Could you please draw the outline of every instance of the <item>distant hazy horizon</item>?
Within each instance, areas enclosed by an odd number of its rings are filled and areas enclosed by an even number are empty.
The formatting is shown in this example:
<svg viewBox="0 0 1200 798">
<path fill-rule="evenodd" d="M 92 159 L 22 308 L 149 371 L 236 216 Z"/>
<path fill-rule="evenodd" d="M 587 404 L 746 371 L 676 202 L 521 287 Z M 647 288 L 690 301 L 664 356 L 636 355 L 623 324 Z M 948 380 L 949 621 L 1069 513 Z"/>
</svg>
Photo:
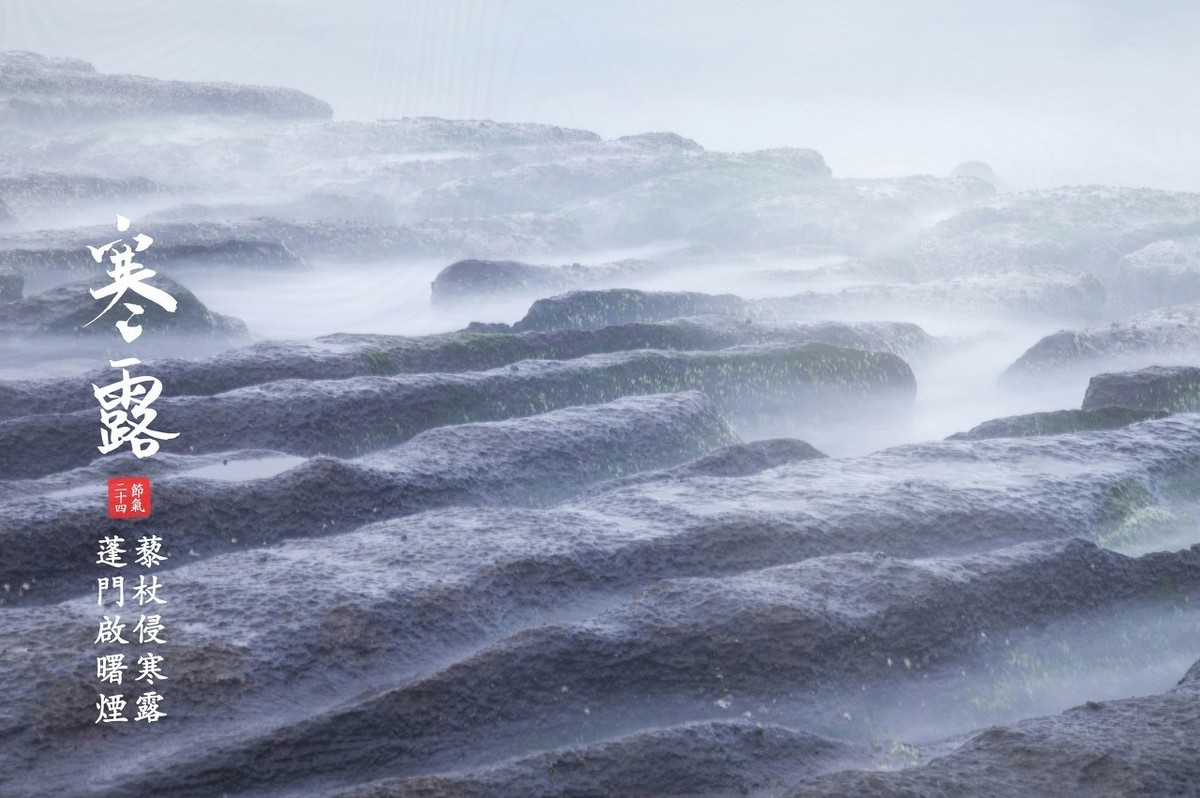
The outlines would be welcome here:
<svg viewBox="0 0 1200 798">
<path fill-rule="evenodd" d="M 595 131 L 605 137 L 668 129 L 718 151 L 790 146 L 818 149 L 838 177 L 944 174 L 964 160 L 985 160 L 1015 189 L 1095 182 L 1200 191 L 1200 47 L 1200 3 L 1017 2 L 998 9 L 991 4 L 942 0 L 905 6 L 889 3 L 589 3 L 348 0 L 336 3 L 257 0 L 158 3 L 136 0 L 115 7 L 75 1 L 7 0 L 0 6 L 0 47 L 87 59 L 101 71 L 188 80 L 216 80 L 295 87 L 329 101 L 340 120 L 430 116 L 550 123 Z"/>
</svg>

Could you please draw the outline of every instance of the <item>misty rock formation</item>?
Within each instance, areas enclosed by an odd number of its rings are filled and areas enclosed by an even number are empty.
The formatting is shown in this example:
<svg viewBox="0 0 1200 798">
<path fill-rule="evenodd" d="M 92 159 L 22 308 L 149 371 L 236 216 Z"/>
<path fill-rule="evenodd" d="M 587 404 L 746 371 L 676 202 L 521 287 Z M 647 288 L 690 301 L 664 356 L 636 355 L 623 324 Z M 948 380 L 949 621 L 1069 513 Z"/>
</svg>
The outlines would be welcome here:
<svg viewBox="0 0 1200 798">
<path fill-rule="evenodd" d="M 1135 313 L 1170 305 L 1200 301 L 1200 236 L 1158 241 L 1127 255 L 1120 260 L 1113 281 L 1112 300 L 1121 313 Z"/>
<path fill-rule="evenodd" d="M 1169 367 L 1156 366 L 1134 371 L 1099 374 L 1090 380 L 1082 405 L 1085 411 L 1109 404 L 1117 404 L 1146 411 L 1161 410 L 1172 412 L 1195 412 L 1200 410 L 1200 368 L 1183 366 Z"/>
<path fill-rule="evenodd" d="M 951 172 L 950 176 L 954 178 L 971 178 L 981 180 L 985 182 L 998 192 L 1003 192 L 1007 189 L 990 165 L 981 161 L 967 161 L 956 166 Z"/>
<path fill-rule="evenodd" d="M 1196 662 L 1174 688 L 1157 695 L 1087 703 L 1056 716 L 1042 717 L 987 730 L 957 749 L 918 768 L 891 773 L 852 771 L 816 778 L 788 794 L 792 798 L 854 794 L 884 796 L 982 793 L 1000 798 L 1063 794 L 1191 795 L 1200 776 L 1200 762 L 1189 742 L 1200 730 L 1194 707 L 1200 696 L 1200 661 Z"/>
<path fill-rule="evenodd" d="M 1084 409 L 1041 412 L 989 420 L 967 431 L 951 435 L 946 440 L 980 440 L 994 438 L 1031 436 L 1036 435 L 1054 435 L 1092 430 L 1114 429 L 1145 420 L 1162 418 L 1170 414 L 1164 409 L 1148 408 L 1144 405 L 1119 406 L 1115 404 L 1089 404 L 1085 396 Z M 1126 397 L 1106 396 L 1105 399 L 1122 400 Z"/>
<path fill-rule="evenodd" d="M 1095 373 L 1098 367 L 1136 368 L 1158 364 L 1192 360 L 1200 353 L 1200 304 L 1184 304 L 1149 311 L 1106 326 L 1073 331 L 1063 330 L 1044 337 L 1031 347 L 1003 372 L 1001 379 L 1012 384 L 1086 372 Z"/>
<path fill-rule="evenodd" d="M 1106 281 L 1112 278 L 1122 257 L 1158 240 L 1200 230 L 1200 195 L 1149 189 L 1085 186 L 1007 194 L 965 210 L 933 227 L 913 249 L 912 256 L 933 276 L 1027 269 L 1067 269 L 1094 275 Z"/>
<path fill-rule="evenodd" d="M 876 553 L 837 554 L 723 577 L 668 578 L 654 582 L 631 597 L 583 621 L 549 624 L 494 642 L 446 668 L 242 744 L 197 751 L 187 762 L 128 779 L 123 788 L 167 783 L 182 797 L 284 782 L 294 790 L 308 788 L 335 768 L 361 781 L 418 774 L 422 762 L 448 771 L 455 754 L 495 744 L 497 730 L 523 750 L 536 728 L 568 736 L 596 723 L 616 724 L 651 697 L 669 696 L 675 712 L 718 718 L 731 710 L 772 717 L 762 707 L 782 700 L 808 701 L 814 720 L 831 711 L 829 693 L 858 691 L 864 680 L 890 679 L 911 685 L 950 669 L 977 666 L 1004 637 L 1043 619 L 1064 614 L 1081 615 L 1081 627 L 1105 613 L 1152 601 L 1164 580 L 1174 585 L 1174 596 L 1156 602 L 1168 607 L 1200 594 L 1200 548 L 1128 558 L 1078 540 L 1038 542 L 984 553 L 911 562 Z M 1173 730 L 1149 737 L 1157 748 L 1172 740 L 1171 773 L 1196 764 L 1179 753 Z M 357 655 L 366 661 L 387 655 L 393 641 L 369 640 Z M 216 561 L 173 576 L 185 593 Z M 280 645 L 276 636 L 259 632 L 260 645 Z M 315 628 L 305 634 L 311 645 L 321 645 Z M 264 577 L 281 565 L 266 561 Z"/>
<path fill-rule="evenodd" d="M 162 190 L 158 184 L 141 177 L 109 177 L 92 174 L 68 174 L 40 171 L 13 175 L 0 175 L 0 196 L 24 216 L 34 216 L 77 204 L 114 200 L 127 200 L 157 193 Z"/>
<path fill-rule="evenodd" d="M 1007 193 L 990 166 L 970 161 L 943 177 L 837 178 L 820 153 L 800 147 L 721 153 L 669 130 L 612 138 L 557 125 L 431 118 L 333 122 L 329 105 L 294 90 L 103 75 L 79 60 L 0 53 L 0 312 L 0 630 L 0 794 L 33 798 L 142 795 L 555 796 L 626 794 L 898 795 L 1187 794 L 1200 781 L 1195 694 L 1200 663 L 1200 306 L 1191 305 L 1200 193 L 1088 186 Z M 130 745 L 143 723 L 97 723 L 98 683 L 87 648 L 106 612 L 132 628 L 143 608 L 129 585 L 123 604 L 98 602 L 98 538 L 121 535 L 128 551 L 147 532 L 163 537 L 165 713 L 150 747 Z M 117 212 L 155 240 L 140 259 L 182 304 L 172 316 L 147 303 L 147 337 L 126 348 L 107 317 L 74 335 L 99 309 L 85 292 L 110 281 L 86 249 L 113 240 Z M 116 380 L 106 361 L 138 354 L 133 375 L 161 379 L 154 429 L 179 434 L 151 458 L 98 451 L 102 428 L 91 386 Z M 154 478 L 154 516 L 133 522 L 105 517 L 106 479 L 134 474 Z M 148 688 L 128 674 L 121 688 L 130 706 Z"/>
<path fill-rule="evenodd" d="M 904 314 L 914 311 L 973 317 L 984 316 L 1020 319 L 1065 318 L 1089 319 L 1098 317 L 1103 310 L 1105 293 L 1103 285 L 1094 277 L 1065 273 L 1032 273 L 1010 272 L 951 278 L 921 282 L 852 286 L 833 293 L 815 292 L 756 300 L 754 306 L 759 316 L 770 318 L 825 318 L 867 314 Z"/>
<path fill-rule="evenodd" d="M 284 341 L 265 341 L 205 358 L 145 358 L 146 367 L 164 382 L 163 396 L 209 396 L 229 390 L 286 379 L 321 380 L 431 372 L 450 373 L 498 368 L 527 359 L 567 359 L 596 354 L 644 349 L 713 351 L 742 345 L 824 343 L 847 348 L 893 353 L 907 360 L 925 357 L 934 347 L 934 340 L 916 324 L 875 322 L 750 323 L 726 317 L 703 316 L 650 324 L 617 325 L 590 331 L 566 330 L 514 333 L 504 324 L 502 331 L 482 332 L 471 330 L 421 337 L 337 334 L 318 339 L 312 344 Z M 92 397 L 78 391 L 79 379 L 69 378 L 0 381 L 0 418 L 75 411 L 92 407 Z M 100 369 L 82 378 L 97 383 L 111 375 Z"/>
<path fill-rule="evenodd" d="M 102 124 L 114 118 L 194 114 L 253 115 L 278 119 L 318 119 L 332 117 L 332 108 L 326 103 L 296 90 L 218 83 L 194 83 L 160 80 L 138 76 L 98 74 L 92 65 L 79 59 L 44 56 L 24 51 L 0 52 L 0 114 L 9 124 L 42 125 Z"/>
<path fill-rule="evenodd" d="M 577 263 L 557 267 L 527 264 L 514 261 L 491 261 L 470 259 L 455 262 L 439 272 L 431 287 L 432 300 L 435 304 L 478 300 L 507 294 L 540 291 L 554 292 L 597 283 L 618 283 L 623 279 L 646 275 L 662 268 L 651 262 L 632 259 L 609 264 L 583 266 Z"/>
<path fill-rule="evenodd" d="M 515 331 L 567 329 L 592 330 L 610 326 L 641 322 L 652 322 L 697 315 L 751 316 L 753 307 L 744 300 L 732 295 L 711 295 L 695 292 L 652 292 L 627 289 L 609 289 L 597 291 L 574 291 L 558 296 L 536 300 L 522 319 L 512 325 Z"/>
<path fill-rule="evenodd" d="M 143 308 L 143 313 L 135 317 L 134 322 L 161 335 L 213 337 L 237 340 L 248 336 L 245 324 L 237 319 L 213 313 L 188 289 L 160 273 L 147 283 L 169 294 L 176 302 L 176 310 L 170 312 L 155 302 L 143 299 L 133 291 L 127 292 L 118 305 L 91 324 L 113 300 L 109 295 L 93 300 L 89 290 L 105 288 L 106 282 L 88 281 L 65 284 L 41 293 L 0 306 L 0 335 L 12 338 L 28 336 L 109 336 L 120 342 L 119 334 L 112 328 L 115 321 L 129 318 L 129 312 L 122 307 L 123 302 L 135 302 Z"/>
<path fill-rule="evenodd" d="M 156 480 L 155 514 L 172 519 L 171 545 L 190 552 L 190 558 L 164 564 L 167 568 L 230 551 L 296 537 L 335 535 L 369 523 L 452 505 L 537 506 L 568 498 L 588 484 L 673 465 L 737 440 L 710 400 L 696 392 L 623 398 L 608 404 L 568 408 L 525 418 L 433 428 L 398 446 L 350 461 L 318 456 L 276 476 L 243 482 L 166 474 Z M 97 524 L 94 496 L 70 491 L 60 499 L 40 485 L 26 483 L 0 507 L 0 538 L 7 556 L 0 566 L 0 583 L 33 586 L 8 601 L 70 596 L 78 551 L 91 545 L 99 536 L 124 534 L 127 528 L 120 520 Z M 696 473 L 751 469 L 750 460 L 781 456 L 775 451 L 789 446 L 742 445 L 746 450 L 720 448 L 718 463 L 702 459 L 691 468 Z M 70 479 L 72 484 L 97 484 L 91 472 Z M 37 518 L 30 514 L 29 498 L 39 494 Z M 556 474 L 555 480 L 544 480 L 548 469 Z M 808 447 L 803 456 L 820 456 Z"/>
<path fill-rule="evenodd" d="M 525 416 L 574 405 L 611 401 L 622 396 L 691 390 L 702 390 L 736 423 L 755 425 L 773 417 L 811 420 L 865 417 L 910 406 L 917 387 L 910 367 L 896 355 L 810 343 L 742 348 L 718 352 L 677 352 L 646 350 L 587 356 L 567 361 L 522 361 L 513 367 L 457 374 L 426 374 L 311 381 L 287 380 L 231 390 L 214 396 L 159 397 L 156 407 L 161 418 L 190 431 L 187 451 L 200 453 L 260 447 L 296 455 L 356 456 L 400 442 L 432 427 Z M 0 477 L 35 477 L 86 464 L 95 458 L 96 412 L 82 411 L 25 416 L 0 422 L 0 444 L 15 450 L 36 440 L 43 442 L 27 458 L 0 463 Z"/>
<path fill-rule="evenodd" d="M 22 299 L 24 288 L 24 276 L 18 271 L 10 267 L 0 266 L 0 304 L 12 303 Z"/>
</svg>

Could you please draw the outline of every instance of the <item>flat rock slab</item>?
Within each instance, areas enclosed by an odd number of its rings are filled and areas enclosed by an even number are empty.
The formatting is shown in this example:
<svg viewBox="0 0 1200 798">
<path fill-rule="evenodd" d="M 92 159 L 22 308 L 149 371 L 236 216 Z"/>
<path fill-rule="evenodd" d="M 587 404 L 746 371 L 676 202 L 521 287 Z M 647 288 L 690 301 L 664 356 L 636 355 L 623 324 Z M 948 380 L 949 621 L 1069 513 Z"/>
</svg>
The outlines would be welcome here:
<svg viewBox="0 0 1200 798">
<path fill-rule="evenodd" d="M 1194 412 L 1200 409 L 1200 368 L 1187 366 L 1165 367 L 1156 366 L 1135 371 L 1100 374 L 1092 378 L 1085 394 L 1082 407 L 1086 411 L 1106 405 L 1116 404 L 1146 412 L 1157 410 L 1171 412 Z"/>
<path fill-rule="evenodd" d="M 750 344 L 800 344 L 810 342 L 896 354 L 908 360 L 923 357 L 935 348 L 936 341 L 917 325 L 897 322 L 867 322 L 757 323 L 714 315 L 650 324 L 621 325 L 593 331 L 566 330 L 514 333 L 505 324 L 488 331 L 470 328 L 460 332 L 420 337 L 339 334 L 323 337 L 310 344 L 290 341 L 266 341 L 203 359 L 143 358 L 145 368 L 163 382 L 163 396 L 206 396 L 248 386 L 287 379 L 322 380 L 435 372 L 448 373 L 492 369 L 528 359 L 566 359 L 595 354 L 643 349 L 709 351 Z M 80 387 L 107 382 L 112 374 L 104 369 L 79 377 L 31 380 L 0 381 L 0 419 L 94 408 L 94 398 Z"/>
<path fill-rule="evenodd" d="M 674 465 L 720 448 L 716 461 L 699 460 L 692 468 L 702 473 L 717 468 L 751 468 L 752 450 L 785 448 L 752 446 L 745 453 L 727 447 L 737 439 L 711 402 L 700 393 L 630 397 L 606 404 L 568 408 L 527 418 L 441 427 L 423 432 L 402 445 L 349 461 L 323 457 L 299 462 L 278 475 L 240 480 L 220 477 L 222 463 L 227 471 L 251 470 L 256 459 L 269 465 L 279 454 L 238 452 L 231 469 L 227 460 L 213 456 L 178 457 L 164 464 L 155 456 L 149 465 L 169 465 L 175 473 L 154 474 L 154 518 L 171 519 L 166 525 L 149 519 L 132 528 L 138 536 L 158 534 L 171 541 L 173 551 L 189 553 L 164 564 L 164 570 L 204 557 L 293 537 L 334 535 L 368 523 L 454 505 L 529 507 L 566 499 L 592 483 Z M 0 597 L 0 604 L 55 598 L 72 591 L 71 578 L 99 537 L 132 535 L 128 522 L 96 519 L 105 501 L 103 484 L 93 477 L 94 492 L 57 494 L 36 482 L 8 483 L 7 503 L 0 503 L 0 543 L 7 555 L 0 564 L 0 584 L 29 585 Z M 149 474 L 125 456 L 122 473 Z M 50 478 L 39 481 L 58 486 L 62 480 Z"/>
<path fill-rule="evenodd" d="M 1085 398 L 1085 410 L 1064 410 L 1034 413 L 989 420 L 965 432 L 952 434 L 946 440 L 979 440 L 993 438 L 1064 434 L 1089 430 L 1113 429 L 1146 420 L 1162 418 L 1168 415 L 1168 411 L 1153 409 L 1137 409 L 1109 404 L 1089 406 Z"/>
<path fill-rule="evenodd" d="M 917 388 L 910 367 L 896 355 L 814 344 L 751 348 L 719 352 L 684 353 L 647 350 L 584 357 L 568 361 L 527 361 L 484 372 L 349 378 L 344 380 L 288 380 L 233 390 L 213 396 L 158 398 L 156 432 L 180 434 L 180 438 L 163 443 L 163 451 L 202 453 L 249 448 L 265 448 L 298 455 L 357 456 L 401 442 L 424 430 L 446 425 L 526 416 L 574 405 L 601 403 L 625 396 L 691 390 L 704 391 L 733 423 L 757 424 L 760 419 L 851 419 L 910 407 Z M 30 478 L 84 465 L 96 458 L 100 428 L 97 410 L 14 418 L 0 423 L 0 448 L 28 451 L 28 456 L 0 461 L 0 478 Z M 130 376 L 144 376 L 135 365 Z"/>
</svg>

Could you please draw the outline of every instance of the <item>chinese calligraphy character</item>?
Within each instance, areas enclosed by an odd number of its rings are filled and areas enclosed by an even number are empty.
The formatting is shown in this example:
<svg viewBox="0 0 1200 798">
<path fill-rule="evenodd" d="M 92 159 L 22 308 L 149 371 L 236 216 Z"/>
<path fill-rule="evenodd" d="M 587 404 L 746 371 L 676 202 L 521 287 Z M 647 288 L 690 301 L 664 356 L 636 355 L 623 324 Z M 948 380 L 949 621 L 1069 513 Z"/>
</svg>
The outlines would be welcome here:
<svg viewBox="0 0 1200 798">
<path fill-rule="evenodd" d="M 161 616 L 156 614 L 154 615 L 142 615 L 138 623 L 135 627 L 135 631 L 139 633 L 139 643 L 146 644 L 144 643 L 152 642 L 161 644 L 165 643 L 157 635 L 165 628 L 161 622 Z"/>
<path fill-rule="evenodd" d="M 160 554 L 162 539 L 154 534 L 150 536 L 140 538 L 138 542 L 137 553 L 137 563 L 149 568 L 159 564 L 168 557 Z"/>
<path fill-rule="evenodd" d="M 128 644 L 127 640 L 123 639 L 120 635 L 126 624 L 119 623 L 120 615 L 115 616 L 110 620 L 109 616 L 105 615 L 99 625 L 99 629 L 97 637 L 93 644 L 110 643 Z"/>
<path fill-rule="evenodd" d="M 110 590 L 118 591 L 117 606 L 123 606 L 124 598 L 124 578 L 119 576 L 110 578 L 106 577 L 98 578 L 98 597 L 97 604 L 102 606 L 105 591 Z"/>
<path fill-rule="evenodd" d="M 131 498 L 131 512 L 140 513 L 144 511 L 143 501 L 142 497 L 145 491 L 144 486 L 138 482 L 130 486 Z"/>
<path fill-rule="evenodd" d="M 139 605 L 143 605 L 147 603 L 152 603 L 165 604 L 165 600 L 158 598 L 157 593 L 158 589 L 162 586 L 159 582 L 157 576 L 153 576 L 150 584 L 145 584 L 145 575 L 140 575 L 138 586 L 135 586 L 135 597 L 138 601 Z"/>
<path fill-rule="evenodd" d="M 145 680 L 148 684 L 153 685 L 156 680 L 165 680 L 168 678 L 159 670 L 159 664 L 163 661 L 163 657 L 152 653 L 148 653 L 138 659 L 138 664 L 140 671 L 135 681 Z"/>
<path fill-rule="evenodd" d="M 88 326 L 113 308 L 121 299 L 127 291 L 131 291 L 160 306 L 168 312 L 176 312 L 177 302 L 170 294 L 144 282 L 158 273 L 133 260 L 134 254 L 146 250 L 153 242 L 152 238 L 139 233 L 134 238 L 137 248 L 132 248 L 120 238 L 100 247 L 88 247 L 95 261 L 99 264 L 107 252 L 114 269 L 105 272 L 114 280 L 111 284 L 100 289 L 90 289 L 90 293 L 95 300 L 111 295 L 112 299 L 104 310 L 84 326 Z M 143 313 L 145 309 L 137 303 L 127 302 L 123 306 L 132 312 L 129 319 L 117 321 L 115 325 L 127 344 L 139 337 L 142 332 L 140 325 L 129 324 L 134 317 Z M 129 220 L 123 216 L 117 215 L 117 230 L 123 232 L 129 228 Z M 123 248 L 116 248 L 119 243 Z"/>
<path fill-rule="evenodd" d="M 156 692 L 150 691 L 140 696 L 137 700 L 138 714 L 135 718 L 135 722 L 143 720 L 149 723 L 156 721 L 167 715 L 159 710 L 158 706 L 164 697 Z"/>
<path fill-rule="evenodd" d="M 136 357 L 110 362 L 111 368 L 122 368 L 122 379 L 102 388 L 93 384 L 94 393 L 102 408 L 101 419 L 106 430 L 101 431 L 103 445 L 96 448 L 104 455 L 129 442 L 133 452 L 139 459 L 152 455 L 159 450 L 158 440 L 167 440 L 178 437 L 179 433 L 163 433 L 148 429 L 158 412 L 148 407 L 161 394 L 162 383 L 154 377 L 131 378 L 127 367 L 141 362 Z M 130 416 L 137 421 L 130 424 Z"/>
<path fill-rule="evenodd" d="M 101 693 L 100 700 L 96 706 L 100 713 L 95 723 L 108 722 L 127 722 L 128 720 L 123 714 L 126 703 L 121 695 L 106 696 Z"/>
<path fill-rule="evenodd" d="M 128 563 L 120 562 L 120 555 L 127 550 L 118 547 L 120 543 L 125 542 L 123 538 L 116 536 L 101 538 L 97 564 L 109 565 L 116 568 L 125 567 Z"/>
<path fill-rule="evenodd" d="M 121 684 L 123 675 L 128 666 L 123 664 L 124 654 L 119 654 L 100 656 L 96 658 L 97 677 L 100 681 Z"/>
</svg>

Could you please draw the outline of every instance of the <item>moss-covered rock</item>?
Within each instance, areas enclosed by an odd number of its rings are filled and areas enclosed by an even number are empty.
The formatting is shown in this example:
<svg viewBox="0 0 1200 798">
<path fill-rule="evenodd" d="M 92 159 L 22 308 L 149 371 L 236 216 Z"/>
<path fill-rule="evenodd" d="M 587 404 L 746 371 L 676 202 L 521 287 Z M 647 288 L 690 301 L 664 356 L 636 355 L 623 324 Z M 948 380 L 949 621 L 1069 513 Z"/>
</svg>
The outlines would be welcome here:
<svg viewBox="0 0 1200 798">
<path fill-rule="evenodd" d="M 629 289 L 611 289 L 594 291 L 573 291 L 559 296 L 536 300 L 522 319 L 513 325 L 515 331 L 569 329 L 592 330 L 610 326 L 642 322 L 651 322 L 689 316 L 714 314 L 749 318 L 753 315 L 752 304 L 734 295 L 712 295 L 695 292 L 664 292 Z"/>
<path fill-rule="evenodd" d="M 533 265 L 521 262 L 469 259 L 455 262 L 440 271 L 431 286 L 431 299 L 434 304 L 446 304 L 465 301 L 469 302 L 492 297 L 535 292 L 548 293 L 604 283 L 612 284 L 651 273 L 664 267 L 647 261 L 630 259 L 612 263 L 588 266 L 577 263 L 559 266 Z"/>
<path fill-rule="evenodd" d="M 747 348 L 717 352 L 673 352 L 646 350 L 583 357 L 569 361 L 527 361 L 484 372 L 365 377 L 336 380 L 286 380 L 234 390 L 212 396 L 159 397 L 157 430 L 181 434 L 162 446 L 169 453 L 176 444 L 196 453 L 260 447 L 298 455 L 356 456 L 399 443 L 426 429 L 452 424 L 528 416 L 570 406 L 611 401 L 624 396 L 698 390 L 706 394 L 734 423 L 756 424 L 765 419 L 819 420 L 853 418 L 911 405 L 917 387 L 910 367 L 896 355 L 814 344 Z M 0 477 L 35 477 L 88 463 L 95 457 L 99 434 L 95 410 L 83 410 L 72 413 L 21 417 L 0 423 L 0 445 L 13 452 L 28 447 L 28 457 L 6 459 L 0 466 Z"/>
<path fill-rule="evenodd" d="M 88 281 L 65 284 L 36 295 L 0 306 L 0 335 L 17 337 L 24 336 L 110 336 L 119 341 L 119 333 L 112 327 L 116 321 L 129 319 L 129 311 L 123 307 L 123 303 L 135 303 L 143 308 L 143 313 L 135 317 L 133 323 L 158 334 L 219 337 L 232 339 L 245 338 L 248 333 L 244 323 L 236 319 L 211 312 L 190 290 L 159 273 L 145 283 L 168 293 L 176 302 L 176 309 L 170 312 L 155 302 L 144 299 L 133 290 L 127 291 L 115 307 L 105 313 L 105 309 L 113 299 L 109 296 L 93 299 L 89 291 L 105 287 L 105 282 Z"/>
<path fill-rule="evenodd" d="M 949 436 L 946 440 L 978 440 L 994 438 L 1063 434 L 1091 430 L 1114 429 L 1145 420 L 1165 417 L 1168 413 L 1162 410 L 1144 409 L 1116 406 L 1101 406 L 1082 410 L 1064 410 L 1032 413 L 990 420 L 967 431 Z"/>
<path fill-rule="evenodd" d="M 204 359 L 147 359 L 143 360 L 164 383 L 164 396 L 207 395 L 287 378 L 315 380 L 435 372 L 459 372 L 497 368 L 528 359 L 568 359 L 595 354 L 643 349 L 706 351 L 750 344 L 822 342 L 844 347 L 894 353 L 906 359 L 926 354 L 934 342 L 919 326 L 907 323 L 831 322 L 772 324 L 709 316 L 658 323 L 613 326 L 591 331 L 569 330 L 515 333 L 505 325 L 474 325 L 460 332 L 418 337 L 337 334 L 318 339 L 315 345 L 275 341 L 263 342 Z M 0 419 L 23 414 L 66 412 L 92 407 L 91 396 L 79 390 L 80 378 L 10 381 L 0 381 Z M 95 383 L 108 378 L 109 373 L 102 370 L 87 376 Z"/>
</svg>

